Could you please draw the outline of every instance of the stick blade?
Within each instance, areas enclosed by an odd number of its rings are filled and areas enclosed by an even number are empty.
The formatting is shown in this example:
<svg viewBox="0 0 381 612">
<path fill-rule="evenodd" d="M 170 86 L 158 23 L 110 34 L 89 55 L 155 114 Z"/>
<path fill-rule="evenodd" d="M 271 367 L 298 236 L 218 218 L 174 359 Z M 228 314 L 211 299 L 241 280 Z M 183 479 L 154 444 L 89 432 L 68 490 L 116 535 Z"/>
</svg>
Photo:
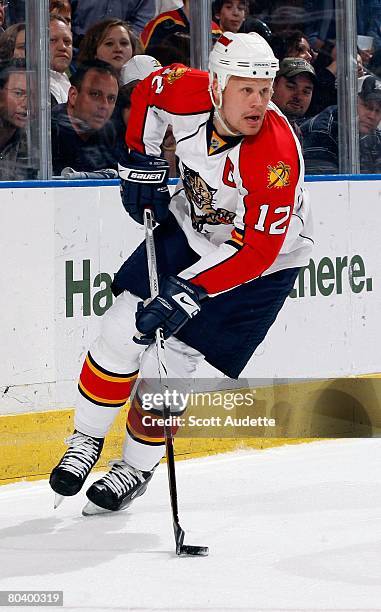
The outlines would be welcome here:
<svg viewBox="0 0 381 612">
<path fill-rule="evenodd" d="M 209 552 L 209 547 L 199 546 L 186 545 L 182 545 L 177 548 L 176 553 L 179 556 L 208 556 Z"/>
</svg>

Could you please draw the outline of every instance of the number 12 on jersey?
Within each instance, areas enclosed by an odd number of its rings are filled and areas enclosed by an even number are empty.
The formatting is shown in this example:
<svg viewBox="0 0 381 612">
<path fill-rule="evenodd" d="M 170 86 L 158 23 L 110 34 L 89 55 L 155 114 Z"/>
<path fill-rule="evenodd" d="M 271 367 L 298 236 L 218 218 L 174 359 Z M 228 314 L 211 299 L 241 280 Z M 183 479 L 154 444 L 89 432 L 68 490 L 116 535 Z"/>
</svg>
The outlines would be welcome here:
<svg viewBox="0 0 381 612">
<path fill-rule="evenodd" d="M 271 223 L 268 232 L 270 234 L 282 234 L 286 232 L 287 226 L 285 225 L 289 218 L 291 210 L 291 206 L 290 205 L 284 206 L 277 207 L 274 211 L 275 214 L 282 215 L 279 219 L 276 220 Z M 260 211 L 259 217 L 257 222 L 254 226 L 254 229 L 265 232 L 266 230 L 265 224 L 268 213 L 270 207 L 268 204 L 264 204 L 259 207 Z"/>
</svg>

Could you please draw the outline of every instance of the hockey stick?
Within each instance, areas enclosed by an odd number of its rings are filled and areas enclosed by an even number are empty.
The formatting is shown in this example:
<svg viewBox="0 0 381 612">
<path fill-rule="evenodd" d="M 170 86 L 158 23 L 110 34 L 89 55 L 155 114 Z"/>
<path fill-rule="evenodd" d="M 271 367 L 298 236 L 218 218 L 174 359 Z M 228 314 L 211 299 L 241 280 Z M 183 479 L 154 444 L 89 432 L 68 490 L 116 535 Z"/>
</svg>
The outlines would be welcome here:
<svg viewBox="0 0 381 612">
<path fill-rule="evenodd" d="M 169 487 L 173 524 L 176 546 L 176 554 L 180 556 L 207 556 L 209 551 L 208 547 L 188 545 L 184 544 L 185 531 L 180 527 L 178 512 L 178 504 L 176 480 L 174 450 L 172 430 L 170 425 L 171 419 L 171 413 L 170 406 L 164 402 L 164 430 L 166 450 Z M 156 259 L 155 245 L 153 232 L 154 226 L 154 216 L 152 210 L 145 208 L 144 215 L 145 235 L 151 298 L 155 298 L 159 292 L 159 286 Z M 164 392 L 168 390 L 168 373 L 166 364 L 165 347 L 164 337 L 162 327 L 156 330 L 156 344 L 159 374 L 163 397 L 169 397 L 169 393 Z"/>
</svg>

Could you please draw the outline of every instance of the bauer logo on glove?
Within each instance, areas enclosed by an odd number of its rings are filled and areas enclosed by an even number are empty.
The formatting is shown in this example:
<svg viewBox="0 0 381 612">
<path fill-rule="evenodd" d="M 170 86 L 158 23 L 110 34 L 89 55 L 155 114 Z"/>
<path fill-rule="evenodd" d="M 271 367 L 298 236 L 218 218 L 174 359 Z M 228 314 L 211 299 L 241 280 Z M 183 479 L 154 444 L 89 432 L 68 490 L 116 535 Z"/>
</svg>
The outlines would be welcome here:
<svg viewBox="0 0 381 612">
<path fill-rule="evenodd" d="M 146 207 L 152 209 L 155 219 L 158 223 L 162 223 L 168 217 L 168 208 L 170 201 L 170 196 L 167 184 L 169 173 L 169 166 L 167 161 L 159 157 L 147 155 L 134 151 L 129 152 L 126 150 L 118 165 L 118 170 L 121 181 L 121 196 L 123 204 L 126 210 L 133 219 L 140 224 L 143 224 L 144 210 Z"/>
<path fill-rule="evenodd" d="M 125 180 L 136 182 L 157 183 L 161 183 L 165 180 L 166 176 L 166 171 L 164 170 L 160 172 L 150 172 L 138 171 L 134 169 L 120 169 L 120 176 Z"/>
</svg>

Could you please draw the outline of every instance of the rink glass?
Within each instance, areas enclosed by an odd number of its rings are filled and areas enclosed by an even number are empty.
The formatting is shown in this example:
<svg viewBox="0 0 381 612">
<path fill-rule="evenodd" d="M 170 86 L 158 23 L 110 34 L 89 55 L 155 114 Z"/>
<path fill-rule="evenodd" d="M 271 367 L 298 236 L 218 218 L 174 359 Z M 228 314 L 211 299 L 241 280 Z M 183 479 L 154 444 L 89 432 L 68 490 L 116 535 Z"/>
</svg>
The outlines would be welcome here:
<svg viewBox="0 0 381 612">
<path fill-rule="evenodd" d="M 319 50 L 331 42 L 337 40 L 336 49 L 326 61 L 328 68 L 336 73 L 337 98 L 339 114 L 339 173 L 360 173 L 356 104 L 357 100 L 357 36 L 374 36 L 374 32 L 381 21 L 381 3 L 377 0 L 336 0 L 336 10 L 323 8 L 328 4 L 320 0 L 287 1 L 271 3 L 259 0 L 254 3 L 255 11 L 252 16 L 268 24 L 275 34 L 286 35 L 296 29 L 302 30 L 315 50 Z M 5 10 L 6 26 L 25 19 L 26 23 L 26 53 L 28 81 L 28 120 L 27 131 L 29 179 L 52 179 L 50 133 L 49 54 L 49 0 L 25 0 L 25 16 L 21 11 L 22 3 L 1 2 Z M 193 65 L 204 65 L 209 45 L 205 41 L 205 33 L 191 28 L 191 56 Z M 200 23 L 207 21 L 211 8 L 207 1 L 197 4 L 197 11 L 200 15 Z M 376 74 L 381 69 L 373 59 L 370 67 Z M 373 45 L 375 52 L 381 43 L 375 36 Z M 8 176 L 6 180 L 14 180 L 14 176 Z"/>
</svg>

